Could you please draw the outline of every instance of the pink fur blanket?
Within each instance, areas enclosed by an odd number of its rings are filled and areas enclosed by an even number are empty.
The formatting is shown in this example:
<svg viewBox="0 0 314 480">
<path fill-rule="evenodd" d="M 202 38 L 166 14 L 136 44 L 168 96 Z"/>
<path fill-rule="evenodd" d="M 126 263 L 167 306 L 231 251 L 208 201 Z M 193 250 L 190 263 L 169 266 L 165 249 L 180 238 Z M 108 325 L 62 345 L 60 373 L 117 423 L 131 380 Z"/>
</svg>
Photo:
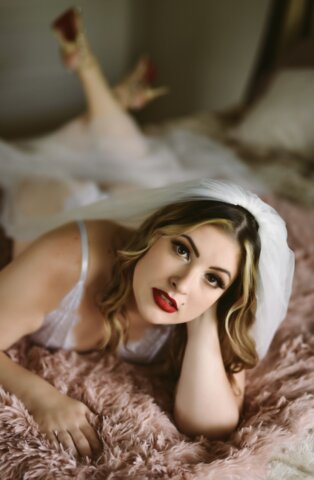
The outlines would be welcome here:
<svg viewBox="0 0 314 480">
<path fill-rule="evenodd" d="M 285 452 L 286 448 L 310 434 L 314 423 L 314 402 L 313 309 L 314 305 L 313 266 L 314 261 L 313 214 L 292 206 L 285 202 L 271 199 L 288 223 L 290 243 L 296 253 L 296 271 L 293 293 L 287 318 L 279 329 L 266 358 L 248 375 L 245 405 L 242 419 L 237 429 L 227 441 L 210 441 L 203 437 L 190 438 L 180 433 L 173 424 L 171 411 L 173 384 L 164 378 L 157 378 L 139 368 L 98 352 L 82 355 L 72 352 L 61 351 L 52 352 L 29 344 L 25 339 L 10 349 L 9 356 L 49 381 L 61 391 L 84 402 L 98 414 L 95 425 L 103 444 L 102 454 L 96 459 L 76 459 L 65 451 L 56 451 L 39 432 L 36 423 L 19 400 L 0 388 L 0 476 L 1 480 L 36 479 L 138 479 L 186 479 L 253 480 L 266 478 L 266 470 L 271 470 L 272 460 Z"/>
</svg>

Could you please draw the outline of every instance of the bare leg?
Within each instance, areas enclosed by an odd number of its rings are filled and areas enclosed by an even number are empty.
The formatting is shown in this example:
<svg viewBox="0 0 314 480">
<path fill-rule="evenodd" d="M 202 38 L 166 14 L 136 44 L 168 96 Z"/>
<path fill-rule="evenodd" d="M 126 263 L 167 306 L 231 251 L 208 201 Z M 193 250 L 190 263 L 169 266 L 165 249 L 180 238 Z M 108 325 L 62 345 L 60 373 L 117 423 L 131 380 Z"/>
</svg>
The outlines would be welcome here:
<svg viewBox="0 0 314 480">
<path fill-rule="evenodd" d="M 124 123 L 127 122 L 134 128 L 134 121 L 125 111 L 120 104 L 120 103 L 114 95 L 100 67 L 95 59 L 93 58 L 88 65 L 84 66 L 81 68 L 77 69 L 77 74 L 83 87 L 87 103 L 87 116 L 89 120 L 97 119 L 105 119 L 119 116 Z M 109 128 L 110 122 L 107 122 Z"/>
<path fill-rule="evenodd" d="M 132 131 L 135 127 L 135 122 L 125 110 L 120 103 L 119 99 L 114 94 L 99 64 L 86 41 L 85 37 L 81 32 L 80 37 L 80 44 L 77 51 L 71 53 L 63 52 L 63 60 L 66 66 L 77 73 L 84 91 L 87 104 L 87 114 L 86 116 L 89 121 L 98 120 L 105 120 L 119 117 L 124 125 L 126 123 L 132 126 Z M 105 124 L 109 127 L 111 122 L 106 121 Z M 107 129 L 104 133 L 110 133 Z"/>
<path fill-rule="evenodd" d="M 147 154 L 147 145 L 144 137 L 138 126 L 133 119 L 121 105 L 111 90 L 105 77 L 96 61 L 91 61 L 89 65 L 83 68 L 78 69 L 77 73 L 82 84 L 85 93 L 87 104 L 87 125 L 91 130 L 91 134 L 94 136 L 98 149 L 107 148 L 107 142 L 109 139 L 112 148 L 119 149 L 124 145 L 128 144 L 130 159 L 142 157 Z M 125 156 L 125 149 L 121 152 L 121 156 Z"/>
<path fill-rule="evenodd" d="M 83 87 L 87 101 L 87 118 L 89 122 L 97 121 L 97 123 L 104 122 L 104 134 L 118 134 L 120 122 L 121 133 L 127 136 L 135 132 L 139 135 L 139 130 L 132 118 L 123 110 L 129 108 L 139 109 L 151 100 L 167 92 L 165 88 L 154 89 L 149 86 L 154 74 L 153 66 L 147 57 L 142 57 L 133 72 L 122 82 L 113 89 L 111 89 L 92 51 L 84 33 L 81 16 L 77 10 L 71 8 L 54 22 L 53 27 L 60 44 L 65 65 L 69 68 L 77 72 Z"/>
</svg>

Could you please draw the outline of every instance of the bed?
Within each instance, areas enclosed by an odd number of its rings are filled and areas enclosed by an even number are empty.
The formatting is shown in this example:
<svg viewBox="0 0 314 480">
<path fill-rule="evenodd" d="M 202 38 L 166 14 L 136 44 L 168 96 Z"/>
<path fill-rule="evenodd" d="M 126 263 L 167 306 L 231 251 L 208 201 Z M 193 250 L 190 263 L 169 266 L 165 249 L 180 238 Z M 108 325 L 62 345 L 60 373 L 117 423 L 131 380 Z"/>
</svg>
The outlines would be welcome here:
<svg viewBox="0 0 314 480">
<path fill-rule="evenodd" d="M 171 379 L 123 362 L 110 355 L 97 352 L 83 355 L 65 351 L 50 351 L 34 345 L 24 339 L 8 351 L 10 357 L 46 379 L 62 392 L 85 402 L 97 414 L 95 424 L 103 445 L 103 450 L 99 458 L 78 460 L 65 451 L 56 451 L 39 432 L 36 424 L 21 402 L 0 388 L 0 459 L 0 478 L 5 479 L 122 479 L 126 478 L 139 479 L 207 479 L 234 480 L 247 478 L 254 480 L 267 478 L 271 480 L 310 479 L 314 474 L 313 456 L 314 434 L 314 359 L 313 316 L 314 294 L 312 276 L 314 259 L 313 242 L 313 213 L 274 197 L 269 199 L 287 221 L 291 246 L 295 249 L 297 261 L 293 292 L 287 317 L 278 331 L 267 356 L 256 368 L 248 373 L 245 406 L 239 426 L 227 441 L 210 441 L 203 437 L 190 438 L 180 433 L 174 425 L 171 412 L 171 401 L 174 384 Z"/>
<path fill-rule="evenodd" d="M 230 149 L 269 187 L 266 198 L 281 214 L 287 223 L 290 245 L 296 253 L 296 272 L 288 315 L 277 332 L 267 356 L 256 368 L 248 372 L 244 410 L 237 430 L 225 441 L 211 441 L 203 437 L 190 438 L 180 433 L 173 424 L 172 413 L 173 379 L 155 373 L 152 369 L 133 366 L 101 352 L 80 355 L 74 352 L 48 350 L 31 344 L 25 338 L 7 352 L 10 357 L 46 379 L 62 392 L 86 403 L 96 414 L 95 426 L 102 441 L 102 453 L 95 459 L 76 459 L 64 450 L 56 451 L 38 430 L 37 425 L 19 400 L 0 388 L 0 477 L 5 480 L 34 479 L 159 479 L 280 480 L 311 480 L 314 476 L 314 320 L 313 316 L 314 298 L 313 277 L 314 255 L 313 171 L 314 155 L 314 138 L 313 69 L 283 72 L 283 77 L 276 78 L 264 95 L 249 109 L 214 114 L 204 113 L 177 120 L 149 129 L 151 134 L 161 135 L 177 128 L 183 128 L 214 139 Z"/>
</svg>

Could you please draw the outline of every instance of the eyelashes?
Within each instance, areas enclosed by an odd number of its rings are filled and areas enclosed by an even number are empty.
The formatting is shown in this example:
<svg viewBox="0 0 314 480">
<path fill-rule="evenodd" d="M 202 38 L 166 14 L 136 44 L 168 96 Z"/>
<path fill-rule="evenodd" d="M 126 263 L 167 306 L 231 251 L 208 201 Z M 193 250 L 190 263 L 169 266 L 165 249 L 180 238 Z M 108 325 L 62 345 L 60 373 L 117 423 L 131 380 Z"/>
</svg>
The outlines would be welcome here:
<svg viewBox="0 0 314 480">
<path fill-rule="evenodd" d="M 215 274 L 209 273 L 211 274 L 207 274 L 208 283 L 213 286 L 213 282 L 214 284 L 215 282 L 216 288 L 218 287 L 223 290 L 225 290 L 226 286 L 224 282 L 221 277 Z"/>
<path fill-rule="evenodd" d="M 175 240 L 173 240 L 171 241 L 174 251 L 181 257 L 183 257 L 187 259 L 188 261 L 190 258 L 190 251 L 188 247 L 183 243 L 179 241 Z"/>
<path fill-rule="evenodd" d="M 176 240 L 171 240 L 172 247 L 174 251 L 178 256 L 183 258 L 188 261 L 189 261 L 191 256 L 191 252 L 188 246 L 186 246 L 183 242 Z M 214 273 L 207 273 L 206 276 L 206 280 L 209 286 L 213 287 L 214 288 L 219 288 L 223 290 L 227 289 L 226 288 L 225 282 L 223 280 L 220 276 Z"/>
</svg>

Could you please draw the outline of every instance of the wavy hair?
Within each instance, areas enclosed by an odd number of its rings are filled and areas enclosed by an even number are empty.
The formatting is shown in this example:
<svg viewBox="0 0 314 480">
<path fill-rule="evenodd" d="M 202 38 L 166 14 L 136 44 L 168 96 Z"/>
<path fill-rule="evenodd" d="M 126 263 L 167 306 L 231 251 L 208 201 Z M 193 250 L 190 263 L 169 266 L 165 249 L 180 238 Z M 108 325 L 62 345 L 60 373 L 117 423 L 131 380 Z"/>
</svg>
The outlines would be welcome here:
<svg viewBox="0 0 314 480">
<path fill-rule="evenodd" d="M 141 226 L 134 232 L 123 250 L 118 251 L 112 274 L 112 282 L 100 301 L 99 307 L 105 318 L 105 329 L 103 347 L 107 347 L 112 351 L 116 351 L 121 343 L 127 340 L 128 323 L 120 319 L 124 317 L 126 304 L 132 293 L 132 283 L 134 270 L 137 262 L 150 248 L 160 235 L 179 235 L 193 230 L 203 225 L 210 224 L 222 229 L 236 239 L 240 247 L 241 253 L 240 267 L 237 277 L 218 300 L 217 307 L 218 327 L 222 356 L 226 371 L 230 375 L 246 368 L 251 368 L 257 363 L 258 357 L 253 339 L 250 332 L 255 319 L 256 307 L 256 293 L 257 269 L 260 252 L 260 241 L 258 233 L 258 225 L 253 215 L 242 207 L 214 200 L 205 199 L 180 202 L 168 205 L 158 210 L 143 222 Z M 176 326 L 172 335 L 169 347 L 170 355 L 165 365 L 169 368 L 170 364 L 174 366 L 176 374 L 179 374 L 187 338 L 185 324 Z"/>
</svg>

